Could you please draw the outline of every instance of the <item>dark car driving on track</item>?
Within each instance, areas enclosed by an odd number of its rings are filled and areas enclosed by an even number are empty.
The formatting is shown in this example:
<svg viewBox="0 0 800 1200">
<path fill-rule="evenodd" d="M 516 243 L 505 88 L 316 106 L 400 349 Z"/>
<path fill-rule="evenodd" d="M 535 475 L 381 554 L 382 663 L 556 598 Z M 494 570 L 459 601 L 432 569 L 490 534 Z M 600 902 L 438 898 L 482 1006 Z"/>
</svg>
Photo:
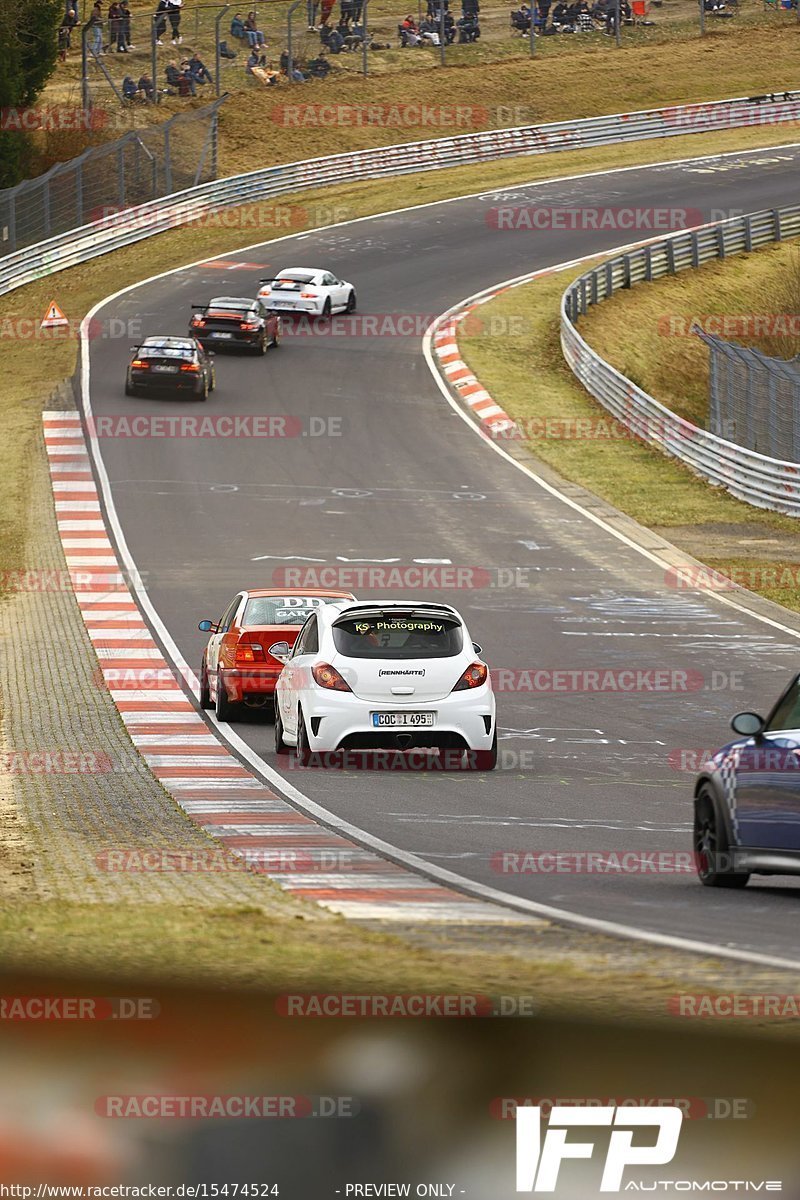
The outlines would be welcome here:
<svg viewBox="0 0 800 1200">
<path fill-rule="evenodd" d="M 279 315 L 269 309 L 258 299 L 235 297 L 216 297 L 206 305 L 195 305 L 189 329 L 190 335 L 197 338 L 203 345 L 246 348 L 265 355 L 268 346 L 277 347 L 280 339 L 281 327 Z"/>
<path fill-rule="evenodd" d="M 215 373 L 211 357 L 195 338 L 164 336 L 147 337 L 139 346 L 132 347 L 133 355 L 128 367 L 125 388 L 125 395 L 135 395 L 150 391 L 187 393 L 197 399 L 205 400 L 215 386 Z"/>
<path fill-rule="evenodd" d="M 738 713 L 730 724 L 740 737 L 715 753 L 703 764 L 695 788 L 694 845 L 698 875 L 705 886 L 739 888 L 746 885 L 751 874 L 800 874 L 800 676 L 794 677 L 766 718 L 752 712 Z"/>
</svg>

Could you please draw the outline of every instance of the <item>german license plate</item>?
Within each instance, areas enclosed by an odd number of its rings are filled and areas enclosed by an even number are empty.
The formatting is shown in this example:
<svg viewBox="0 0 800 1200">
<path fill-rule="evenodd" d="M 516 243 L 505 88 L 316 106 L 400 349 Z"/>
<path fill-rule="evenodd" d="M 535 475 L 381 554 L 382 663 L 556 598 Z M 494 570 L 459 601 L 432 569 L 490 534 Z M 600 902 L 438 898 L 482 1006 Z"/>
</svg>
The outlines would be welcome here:
<svg viewBox="0 0 800 1200">
<path fill-rule="evenodd" d="M 156 364 L 153 368 L 154 372 L 161 373 L 176 373 L 178 368 L 174 365 L 166 364 Z"/>
<path fill-rule="evenodd" d="M 386 727 L 409 726 L 416 727 L 434 725 L 435 717 L 434 712 L 372 712 L 372 723 L 374 727 Z"/>
<path fill-rule="evenodd" d="M 232 332 L 215 331 L 210 335 L 214 338 L 219 339 L 230 339 L 234 336 Z"/>
</svg>

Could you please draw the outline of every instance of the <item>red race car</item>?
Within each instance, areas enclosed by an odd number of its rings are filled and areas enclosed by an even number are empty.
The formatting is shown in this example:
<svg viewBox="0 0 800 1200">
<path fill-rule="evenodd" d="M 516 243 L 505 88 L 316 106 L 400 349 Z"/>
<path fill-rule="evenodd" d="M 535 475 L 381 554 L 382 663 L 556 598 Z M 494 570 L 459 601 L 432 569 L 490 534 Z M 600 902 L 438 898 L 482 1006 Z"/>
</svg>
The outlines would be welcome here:
<svg viewBox="0 0 800 1200">
<path fill-rule="evenodd" d="M 306 619 L 314 609 L 334 600 L 355 600 L 354 596 L 347 591 L 312 589 L 292 591 L 276 589 L 256 589 L 237 593 L 219 621 L 202 620 L 197 628 L 211 634 L 203 655 L 200 676 L 200 704 L 205 709 L 215 708 L 218 721 L 234 720 L 239 704 L 259 708 L 272 705 L 277 679 L 284 665 L 269 653 L 270 646 L 280 641 L 293 645 Z"/>
</svg>

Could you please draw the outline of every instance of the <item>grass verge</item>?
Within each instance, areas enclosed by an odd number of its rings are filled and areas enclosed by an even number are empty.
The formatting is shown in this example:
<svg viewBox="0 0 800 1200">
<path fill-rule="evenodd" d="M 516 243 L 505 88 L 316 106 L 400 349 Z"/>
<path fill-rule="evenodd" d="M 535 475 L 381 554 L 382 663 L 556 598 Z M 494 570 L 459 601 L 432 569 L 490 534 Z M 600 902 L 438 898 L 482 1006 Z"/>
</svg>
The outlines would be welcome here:
<svg viewBox="0 0 800 1200">
<path fill-rule="evenodd" d="M 309 904 L 307 917 L 284 919 L 247 905 L 215 908 L 165 905 L 82 905 L 59 903 L 21 904 L 12 912 L 0 908 L 0 957 L 7 972 L 54 974 L 63 979 L 94 973 L 139 986 L 164 983 L 237 990 L 378 994 L 419 993 L 532 997 L 537 1016 L 595 1016 L 653 1020 L 668 1019 L 670 998 L 700 986 L 712 993 L 735 987 L 748 991 L 775 988 L 780 974 L 743 964 L 727 963 L 546 925 L 521 929 L 400 927 L 395 935 L 362 928 L 343 920 L 330 920 Z M 773 1028 L 783 1036 L 789 1032 L 776 1023 Z"/>
<path fill-rule="evenodd" d="M 536 456 L 570 480 L 585 487 L 699 559 L 773 601 L 800 612 L 796 582 L 800 553 L 800 528 L 793 518 L 755 509 L 698 478 L 678 462 L 635 439 L 610 436 L 611 417 L 578 383 L 564 362 L 559 339 L 559 300 L 570 279 L 587 269 L 585 265 L 514 289 L 481 308 L 484 320 L 519 321 L 526 334 L 502 339 L 461 336 L 459 344 L 464 358 L 493 397 L 533 435 L 525 443 Z M 599 306 L 580 325 L 584 336 L 623 371 L 631 371 L 636 381 L 670 405 L 677 393 L 675 380 L 687 381 L 686 393 L 699 394 L 700 357 L 688 338 L 665 339 L 658 334 L 658 320 L 683 305 L 694 311 L 747 311 L 735 306 L 762 292 L 779 257 L 797 253 L 787 247 L 780 251 L 769 250 L 683 274 L 665 282 L 639 286 Z M 754 271 L 752 291 L 747 284 L 751 267 Z"/>
<path fill-rule="evenodd" d="M 761 337 L 758 333 L 760 319 L 785 314 L 798 323 L 797 302 L 787 296 L 800 269 L 800 247 L 794 240 L 717 262 L 617 293 L 611 302 L 592 308 L 580 325 L 583 336 L 608 361 L 674 411 L 704 428 L 708 420 L 709 352 L 704 343 L 689 331 L 693 322 L 713 317 L 732 322 L 730 335 L 721 330 L 721 336 L 787 359 L 800 352 L 799 337 Z M 743 318 L 751 324 L 737 330 L 738 318 Z"/>
</svg>

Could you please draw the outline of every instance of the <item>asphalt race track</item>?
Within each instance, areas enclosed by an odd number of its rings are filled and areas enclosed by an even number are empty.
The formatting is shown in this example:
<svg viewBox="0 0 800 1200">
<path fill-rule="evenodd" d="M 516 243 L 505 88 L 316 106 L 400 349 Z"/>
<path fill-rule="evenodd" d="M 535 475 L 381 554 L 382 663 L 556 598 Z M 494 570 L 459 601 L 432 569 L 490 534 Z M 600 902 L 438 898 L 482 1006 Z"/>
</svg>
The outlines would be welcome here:
<svg viewBox="0 0 800 1200">
<path fill-rule="evenodd" d="M 698 672 L 703 684 L 694 692 L 611 694 L 498 692 L 501 763 L 494 775 L 374 770 L 291 770 L 290 781 L 315 802 L 395 846 L 511 894 L 647 930 L 788 957 L 795 957 L 800 882 L 768 880 L 735 894 L 702 889 L 692 874 L 501 874 L 492 858 L 503 851 L 686 851 L 690 849 L 691 775 L 675 769 L 676 753 L 726 742 L 730 715 L 743 708 L 765 709 L 800 663 L 799 641 L 701 594 L 667 587 L 663 570 L 545 491 L 482 443 L 444 400 L 414 337 L 288 337 L 264 358 L 217 354 L 217 390 L 203 407 L 123 396 L 129 340 L 98 337 L 91 341 L 91 401 L 94 414 L 283 414 L 341 422 L 341 435 L 282 438 L 104 438 L 99 442 L 122 529 L 156 610 L 188 662 L 197 670 L 204 642 L 196 621 L 217 616 L 240 586 L 271 586 L 275 572 L 302 555 L 318 566 L 349 560 L 442 560 L 489 569 L 520 567 L 527 584 L 424 594 L 459 606 L 492 668 L 651 669 Z M 526 186 L 358 222 L 224 257 L 251 265 L 232 271 L 202 265 L 138 286 L 100 308 L 97 319 L 141 320 L 141 333 L 185 333 L 191 305 L 217 295 L 254 295 L 259 276 L 290 265 L 324 265 L 357 285 L 360 314 L 440 313 L 463 298 L 511 277 L 636 239 L 615 231 L 498 231 L 486 217 L 491 207 L 507 205 L 688 207 L 707 220 L 792 203 L 797 197 L 799 146 Z M 271 722 L 256 714 L 236 724 L 236 731 L 274 767 Z"/>
</svg>

